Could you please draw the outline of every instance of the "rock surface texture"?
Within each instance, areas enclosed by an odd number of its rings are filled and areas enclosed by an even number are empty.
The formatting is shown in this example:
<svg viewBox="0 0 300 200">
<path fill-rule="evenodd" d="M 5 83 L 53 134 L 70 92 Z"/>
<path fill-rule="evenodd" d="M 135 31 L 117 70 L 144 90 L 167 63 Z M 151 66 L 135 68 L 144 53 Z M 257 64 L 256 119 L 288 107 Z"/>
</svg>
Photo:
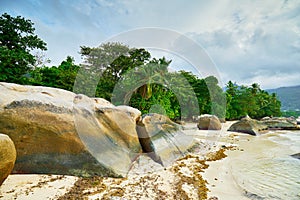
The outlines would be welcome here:
<svg viewBox="0 0 300 200">
<path fill-rule="evenodd" d="M 182 126 L 172 121 L 167 117 L 166 116 L 154 113 L 149 113 L 151 114 L 146 114 L 142 116 L 141 121 L 145 126 L 146 129 L 150 136 L 151 137 L 153 137 L 157 135 L 162 132 L 167 133 L 167 132 L 170 133 L 174 132 L 180 129 Z"/>
<path fill-rule="evenodd" d="M 0 135 L 0 187 L 2 184 L 11 172 L 12 172 L 16 158 L 16 150 L 13 142 L 7 135 L 1 134 Z"/>
<path fill-rule="evenodd" d="M 197 126 L 200 130 L 221 130 L 222 126 L 220 121 L 218 117 L 213 115 L 201 115 L 199 118 Z"/>
<path fill-rule="evenodd" d="M 137 126 L 140 142 L 143 147 L 143 151 L 153 160 L 158 163 L 166 167 L 170 165 L 179 158 L 183 156 L 192 145 L 195 141 L 193 137 L 186 134 L 182 131 L 184 127 L 172 121 L 166 116 L 154 113 L 150 113 L 142 116 Z"/>
<path fill-rule="evenodd" d="M 297 120 L 295 118 L 289 117 L 291 118 L 281 117 L 274 117 L 272 118 L 263 118 L 261 121 L 268 126 L 269 129 L 274 129 L 291 130 L 300 130 L 299 126 L 297 124 Z"/>
<path fill-rule="evenodd" d="M 262 132 L 260 131 L 267 130 L 268 128 L 268 126 L 261 122 L 251 118 L 247 116 L 248 117 L 243 118 L 239 121 L 235 122 L 237 123 L 232 124 L 228 130 L 229 131 L 245 133 L 252 135 L 258 135 Z"/>
<path fill-rule="evenodd" d="M 10 137 L 15 145 L 17 153 L 17 159 L 12 173 L 44 173 L 89 176 L 97 175 L 108 176 L 113 176 L 124 175 L 130 167 L 132 160 L 136 155 L 142 151 L 136 131 L 136 122 L 140 116 L 140 112 L 133 108 L 125 106 L 117 107 L 104 99 L 94 98 L 90 98 L 84 95 L 77 95 L 71 92 L 59 89 L 35 86 L 23 86 L 15 84 L 0 82 L 0 131 Z"/>
</svg>

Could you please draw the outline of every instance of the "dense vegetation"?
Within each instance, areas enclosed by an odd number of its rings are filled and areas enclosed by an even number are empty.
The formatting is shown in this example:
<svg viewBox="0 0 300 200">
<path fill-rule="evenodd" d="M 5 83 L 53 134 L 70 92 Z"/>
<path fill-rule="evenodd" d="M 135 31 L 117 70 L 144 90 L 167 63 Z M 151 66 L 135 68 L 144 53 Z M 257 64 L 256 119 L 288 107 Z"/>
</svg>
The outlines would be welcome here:
<svg viewBox="0 0 300 200">
<path fill-rule="evenodd" d="M 9 15 L 5 13 L 0 18 L 0 76 L 0 80 L 3 81 L 13 82 L 20 83 L 24 83 L 25 79 L 24 75 L 27 73 L 35 62 L 35 58 L 30 52 L 30 50 L 37 49 L 46 50 L 46 43 L 44 42 L 34 34 L 34 30 L 33 23 L 29 20 L 27 20 L 19 16 L 14 18 Z"/>
<path fill-rule="evenodd" d="M 219 95 L 223 95 L 216 78 L 210 77 L 202 80 L 190 73 L 182 71 L 178 72 L 169 72 L 168 67 L 171 61 L 163 57 L 159 59 L 152 58 L 149 52 L 143 49 L 130 48 L 118 43 L 106 43 L 97 48 L 81 47 L 81 52 L 85 60 L 85 65 L 83 65 L 79 75 L 80 89 L 76 88 L 77 92 L 86 94 L 90 96 L 94 95 L 90 91 L 96 91 L 94 96 L 105 98 L 111 101 L 115 104 L 128 104 L 139 109 L 142 113 L 155 112 L 166 114 L 173 119 L 182 117 L 186 118 L 190 118 L 194 115 L 198 115 L 200 107 L 200 113 L 209 113 L 211 110 L 211 104 L 209 92 L 206 83 L 210 84 L 210 87 L 219 92 Z M 224 112 L 218 112 L 219 116 L 225 115 L 225 103 L 218 106 L 223 108 Z M 95 74 L 100 74 L 99 77 L 95 78 Z M 96 90 L 92 88 L 96 87 L 94 82 L 97 83 Z M 97 79 L 97 81 L 92 80 Z"/>
<path fill-rule="evenodd" d="M 127 104 L 139 109 L 142 113 L 155 112 L 168 115 L 171 119 L 189 119 L 196 115 L 207 113 L 211 113 L 225 119 L 237 119 L 248 114 L 251 118 L 260 118 L 266 116 L 280 116 L 280 103 L 276 96 L 260 89 L 259 84 L 253 84 L 249 87 L 245 86 L 238 86 L 228 81 L 226 93 L 219 87 L 217 78 L 210 76 L 202 79 L 187 71 L 171 72 L 167 69 L 172 61 L 165 58 L 152 58 L 150 53 L 142 48 L 131 48 L 119 43 L 107 43 L 95 48 L 82 46 L 80 53 L 84 59 L 84 63 L 80 66 L 74 64 L 73 58 L 69 56 L 58 66 L 38 66 L 37 62 L 38 58 L 29 51 L 35 48 L 46 51 L 46 44 L 34 34 L 33 22 L 20 17 L 14 18 L 4 13 L 0 20 L 0 81 L 11 82 L 23 84 L 38 85 L 60 88 L 92 96 L 105 98 L 117 105 Z"/>
<path fill-rule="evenodd" d="M 260 89 L 259 85 L 255 83 L 249 87 L 245 86 L 238 86 L 230 81 L 226 84 L 227 90 L 226 89 L 227 102 L 227 106 L 226 119 L 237 119 L 243 116 L 248 115 L 252 118 L 261 118 L 267 116 L 280 116 L 281 114 L 280 110 L 281 102 L 277 98 L 275 93 L 270 94 L 265 91 Z"/>
</svg>

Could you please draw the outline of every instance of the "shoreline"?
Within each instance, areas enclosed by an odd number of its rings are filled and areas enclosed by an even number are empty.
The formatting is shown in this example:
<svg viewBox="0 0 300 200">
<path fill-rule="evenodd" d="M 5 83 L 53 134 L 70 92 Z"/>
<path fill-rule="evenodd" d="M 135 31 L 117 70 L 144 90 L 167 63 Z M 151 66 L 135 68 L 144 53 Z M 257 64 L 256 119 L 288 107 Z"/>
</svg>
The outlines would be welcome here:
<svg viewBox="0 0 300 200">
<path fill-rule="evenodd" d="M 222 124 L 222 128 L 218 137 L 218 141 L 216 142 L 219 148 L 223 148 L 220 146 L 227 146 L 225 153 L 226 157 L 218 160 L 206 162 L 209 166 L 202 175 L 207 180 L 208 196 L 213 196 L 221 200 L 234 199 L 245 200 L 249 200 L 251 199 L 245 196 L 245 191 L 237 183 L 233 175 L 231 169 L 232 161 L 235 157 L 234 152 L 242 151 L 242 147 L 241 147 L 238 139 L 235 137 L 241 135 L 246 135 L 242 133 L 230 132 L 227 131 L 230 126 L 237 121 L 229 121 Z"/>
<path fill-rule="evenodd" d="M 208 196 L 214 196 L 218 198 L 220 200 L 234 199 L 245 200 L 250 200 L 244 194 L 243 190 L 236 183 L 232 174 L 230 167 L 230 159 L 227 155 L 227 157 L 220 160 L 209 162 L 208 161 L 209 166 L 204 172 L 202 177 L 208 181 L 207 186 L 209 190 L 208 192 Z M 229 151 L 231 150 L 226 150 Z"/>
<path fill-rule="evenodd" d="M 81 195 L 89 199 L 104 199 L 114 195 L 118 199 L 141 199 L 151 199 L 155 198 L 172 199 L 179 197 L 198 200 L 200 195 L 202 199 L 216 199 L 220 200 L 233 199 L 237 199 L 245 200 L 250 199 L 243 195 L 243 190 L 237 186 L 230 170 L 230 151 L 237 151 L 230 149 L 225 150 L 226 158 L 211 155 L 214 159 L 203 160 L 203 153 L 191 152 L 185 157 L 178 160 L 170 166 L 164 168 L 145 156 L 140 157 L 136 163 L 133 170 L 129 172 L 128 177 L 124 178 L 105 178 L 101 177 L 89 178 L 82 178 L 71 176 L 45 175 L 17 175 L 19 174 L 10 175 L 0 188 L 0 199 L 12 199 L 16 197 L 20 199 L 60 199 L 77 198 Z M 207 155 L 222 150 L 222 144 L 229 146 L 233 145 L 231 134 L 226 133 L 227 127 L 233 122 L 228 122 L 222 126 L 221 137 L 214 141 L 214 148 L 206 150 Z M 192 129 L 183 130 L 188 134 L 194 134 L 198 136 L 198 141 L 207 138 L 207 131 L 201 131 L 193 128 L 191 123 Z M 152 173 L 145 173 L 141 172 L 143 167 L 152 169 Z M 199 150 L 203 151 L 202 147 L 200 143 Z"/>
</svg>

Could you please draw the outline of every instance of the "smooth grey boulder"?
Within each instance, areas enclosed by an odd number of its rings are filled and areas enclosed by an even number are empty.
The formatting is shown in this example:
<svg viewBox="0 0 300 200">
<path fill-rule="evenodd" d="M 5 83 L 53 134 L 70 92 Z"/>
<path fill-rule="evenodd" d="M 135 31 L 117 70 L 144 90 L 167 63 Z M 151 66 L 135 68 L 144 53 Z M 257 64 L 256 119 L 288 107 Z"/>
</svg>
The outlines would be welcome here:
<svg viewBox="0 0 300 200">
<path fill-rule="evenodd" d="M 264 118 L 260 121 L 267 125 L 269 129 L 273 129 L 288 130 L 300 130 L 300 128 L 297 124 L 297 120 L 295 118 L 291 117 L 288 118 L 284 117 L 274 117 L 270 118 Z"/>
<path fill-rule="evenodd" d="M 247 116 L 245 117 L 233 124 L 232 124 L 228 130 L 229 131 L 244 133 L 246 133 L 252 135 L 259 135 L 262 133 L 260 132 L 268 129 L 268 126 L 261 122 L 251 118 Z"/>
<path fill-rule="evenodd" d="M 199 118 L 197 126 L 200 130 L 221 130 L 222 126 L 220 121 L 218 117 L 214 115 L 210 115 L 206 114 L 207 115 L 201 115 Z"/>
</svg>

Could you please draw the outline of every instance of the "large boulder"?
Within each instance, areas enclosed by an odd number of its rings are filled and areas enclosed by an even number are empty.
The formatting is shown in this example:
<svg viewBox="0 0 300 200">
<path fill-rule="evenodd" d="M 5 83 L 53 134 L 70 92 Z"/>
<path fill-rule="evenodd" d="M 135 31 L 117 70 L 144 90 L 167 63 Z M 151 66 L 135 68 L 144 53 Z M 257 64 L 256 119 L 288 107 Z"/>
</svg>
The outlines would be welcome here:
<svg viewBox="0 0 300 200">
<path fill-rule="evenodd" d="M 220 121 L 218 117 L 214 115 L 210 115 L 206 114 L 207 115 L 201 115 L 199 118 L 197 126 L 200 130 L 221 130 L 222 126 Z"/>
<path fill-rule="evenodd" d="M 133 120 L 137 122 L 138 121 L 140 120 L 141 115 L 141 111 L 140 111 L 137 109 L 129 106 L 121 105 L 116 107 L 118 108 L 116 109 L 118 109 L 125 112 L 129 115 L 130 115 Z"/>
<path fill-rule="evenodd" d="M 290 130 L 300 130 L 299 126 L 297 124 L 297 120 L 295 118 L 291 117 L 288 118 L 284 117 L 274 117 L 270 118 L 270 117 L 268 118 L 263 118 L 261 121 L 268 126 L 269 129 L 273 129 Z"/>
<path fill-rule="evenodd" d="M 136 155 L 142 151 L 136 131 L 136 121 L 139 117 L 139 112 L 129 107 L 118 108 L 105 100 L 97 98 L 90 98 L 84 95 L 77 95 L 71 92 L 59 89 L 36 86 L 24 86 L 8 83 L 0 83 L 0 94 L 5 94 L 0 96 L 0 131 L 10 137 L 14 143 L 18 154 L 13 173 L 45 173 L 90 176 L 94 175 L 113 176 L 124 175 L 130 167 L 132 161 Z"/>
<path fill-rule="evenodd" d="M 1 134 L 0 135 L 0 187 L 4 181 L 12 171 L 13 169 L 16 158 L 16 150 L 13 142 L 7 135 Z"/>
<path fill-rule="evenodd" d="M 154 141 L 162 137 L 168 137 L 168 134 L 170 134 L 178 130 L 181 126 L 177 124 L 172 121 L 166 116 L 159 114 L 153 113 L 149 113 L 151 114 L 146 114 L 141 117 L 137 124 L 137 125 L 136 129 L 138 134 L 140 143 L 142 147 L 144 153 L 146 153 L 156 162 L 162 165 L 163 165 L 162 161 L 160 157 L 156 152 L 155 146 L 154 145 L 152 141 Z"/>
<path fill-rule="evenodd" d="M 232 124 L 228 130 L 229 131 L 244 133 L 246 133 L 252 135 L 260 135 L 261 131 L 269 129 L 268 128 L 268 126 L 261 122 L 251 118 L 247 116 L 245 117 L 233 124 Z"/>
<path fill-rule="evenodd" d="M 138 123 L 137 128 L 141 145 L 143 147 L 143 151 L 156 162 L 166 166 L 172 163 L 180 157 L 192 146 L 193 142 L 195 142 L 193 136 L 186 135 L 182 130 L 183 128 L 182 126 L 176 123 L 171 120 L 166 116 L 154 113 L 152 113 L 143 115 Z"/>
<path fill-rule="evenodd" d="M 155 137 L 153 136 L 159 137 L 161 136 L 160 133 L 169 133 L 174 132 L 182 128 L 182 126 L 176 123 L 171 120 L 167 116 L 159 114 L 153 113 L 149 113 L 151 114 L 146 114 L 142 116 L 141 120 L 145 127 L 150 137 Z"/>
</svg>

